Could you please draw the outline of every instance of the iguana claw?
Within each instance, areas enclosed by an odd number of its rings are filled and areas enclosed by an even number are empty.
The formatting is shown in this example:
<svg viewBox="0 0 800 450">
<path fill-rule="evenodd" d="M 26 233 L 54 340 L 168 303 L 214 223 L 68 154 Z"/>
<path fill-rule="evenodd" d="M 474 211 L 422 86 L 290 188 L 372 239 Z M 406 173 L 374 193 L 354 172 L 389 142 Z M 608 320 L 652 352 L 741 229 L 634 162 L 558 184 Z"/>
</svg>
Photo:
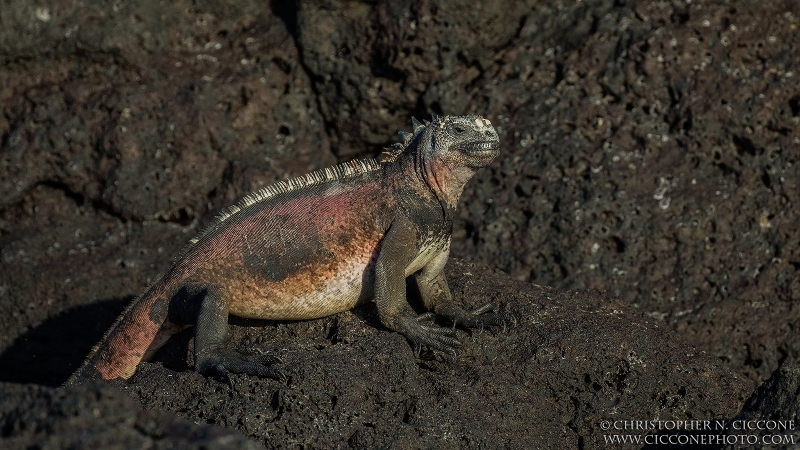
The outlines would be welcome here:
<svg viewBox="0 0 800 450">
<path fill-rule="evenodd" d="M 240 351 L 248 361 L 254 362 L 265 365 L 270 366 L 277 364 L 282 364 L 283 360 L 279 357 L 273 354 L 265 353 L 264 350 L 256 346 L 251 346 L 240 349 Z"/>
<path fill-rule="evenodd" d="M 442 308 L 440 314 L 448 318 L 452 321 L 454 329 L 456 325 L 467 328 L 477 328 L 482 331 L 485 326 L 501 326 L 505 333 L 509 325 L 513 327 L 517 325 L 517 319 L 512 313 L 506 312 L 498 312 L 498 306 L 493 302 L 489 302 L 485 304 L 467 311 L 460 308 L 454 305 L 449 305 Z"/>
<path fill-rule="evenodd" d="M 396 330 L 405 336 L 409 341 L 418 357 L 423 344 L 429 347 L 449 354 L 455 356 L 457 348 L 461 346 L 461 342 L 456 337 L 455 330 L 437 325 L 424 325 L 422 322 L 432 321 L 436 316 L 432 313 L 428 312 L 417 316 L 407 313 L 399 317 L 396 321 Z"/>
<path fill-rule="evenodd" d="M 231 385 L 230 374 L 240 373 L 262 377 L 275 379 L 285 383 L 287 379 L 285 374 L 280 370 L 268 365 L 280 361 L 280 359 L 271 355 L 242 356 L 232 353 L 219 353 L 206 358 L 201 363 L 196 364 L 196 368 L 202 375 L 215 375 L 225 377 Z"/>
</svg>

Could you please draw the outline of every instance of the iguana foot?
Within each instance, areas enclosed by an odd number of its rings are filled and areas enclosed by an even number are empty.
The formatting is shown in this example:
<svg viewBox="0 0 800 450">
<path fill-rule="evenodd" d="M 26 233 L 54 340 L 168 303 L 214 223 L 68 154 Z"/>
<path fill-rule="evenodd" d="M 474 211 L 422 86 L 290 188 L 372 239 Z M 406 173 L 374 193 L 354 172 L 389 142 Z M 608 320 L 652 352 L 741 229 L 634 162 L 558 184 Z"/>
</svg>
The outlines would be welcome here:
<svg viewBox="0 0 800 450">
<path fill-rule="evenodd" d="M 505 332 L 510 324 L 512 327 L 517 325 L 517 319 L 512 313 L 506 312 L 498 312 L 498 306 L 493 302 L 489 302 L 485 304 L 467 311 L 453 304 L 449 304 L 439 309 L 439 314 L 450 319 L 454 327 L 459 326 L 469 328 L 477 328 L 482 329 L 486 326 L 501 326 Z"/>
<path fill-rule="evenodd" d="M 269 355 L 244 356 L 234 353 L 215 353 L 206 357 L 201 361 L 195 364 L 197 371 L 204 375 L 215 375 L 225 377 L 230 384 L 230 374 L 244 374 L 276 379 L 282 382 L 286 382 L 286 376 L 279 370 L 269 365 L 280 362 L 279 358 Z"/>
<path fill-rule="evenodd" d="M 419 356 L 423 344 L 451 355 L 455 355 L 456 349 L 461 346 L 461 342 L 456 338 L 455 330 L 449 328 L 438 326 L 434 324 L 427 325 L 422 322 L 433 322 L 435 315 L 429 312 L 415 316 L 409 312 L 402 315 L 395 321 L 396 331 L 404 335 L 409 341 L 414 349 L 416 355 Z"/>
</svg>

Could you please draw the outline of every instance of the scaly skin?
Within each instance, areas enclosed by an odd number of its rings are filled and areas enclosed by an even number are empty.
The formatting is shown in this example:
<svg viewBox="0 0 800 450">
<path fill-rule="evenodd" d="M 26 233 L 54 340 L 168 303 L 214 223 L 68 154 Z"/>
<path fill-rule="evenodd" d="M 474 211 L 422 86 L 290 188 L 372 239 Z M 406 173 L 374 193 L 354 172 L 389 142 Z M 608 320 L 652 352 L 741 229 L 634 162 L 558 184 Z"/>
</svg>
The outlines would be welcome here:
<svg viewBox="0 0 800 450">
<path fill-rule="evenodd" d="M 414 134 L 402 133 L 405 141 L 394 145 L 380 163 L 374 160 L 355 161 L 261 190 L 225 211 L 189 245 L 166 274 L 130 305 L 67 383 L 73 384 L 92 379 L 130 378 L 139 362 L 150 357 L 172 334 L 195 324 L 195 369 L 204 374 L 244 373 L 281 379 L 283 375 L 264 358 L 248 358 L 224 349 L 228 314 L 249 318 L 289 320 L 318 318 L 346 310 L 374 298 L 382 325 L 405 335 L 417 352 L 424 345 L 452 354 L 460 344 L 451 328 L 428 323 L 434 313 L 464 327 L 514 324 L 514 315 L 496 312 L 492 303 L 468 312 L 453 302 L 443 272 L 449 253 L 453 214 L 464 186 L 478 168 L 488 165 L 498 153 L 498 136 L 488 120 L 475 116 L 436 118 L 425 126 L 413 120 Z M 428 312 L 417 317 L 407 302 L 405 278 L 413 274 Z"/>
</svg>

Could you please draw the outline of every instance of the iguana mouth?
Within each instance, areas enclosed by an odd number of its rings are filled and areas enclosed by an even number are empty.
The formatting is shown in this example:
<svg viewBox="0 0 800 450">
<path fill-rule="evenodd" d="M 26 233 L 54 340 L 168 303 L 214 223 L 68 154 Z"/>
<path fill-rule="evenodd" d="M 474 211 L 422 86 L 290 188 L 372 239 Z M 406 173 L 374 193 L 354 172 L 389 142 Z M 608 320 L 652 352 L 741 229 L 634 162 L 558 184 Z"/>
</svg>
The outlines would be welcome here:
<svg viewBox="0 0 800 450">
<path fill-rule="evenodd" d="M 472 154 L 479 155 L 483 153 L 496 153 L 499 148 L 499 141 L 493 140 L 491 141 L 476 141 L 466 142 L 456 145 L 455 147 L 457 150 L 467 154 Z"/>
<path fill-rule="evenodd" d="M 462 163 L 467 166 L 476 169 L 490 164 L 499 153 L 499 141 L 495 140 L 489 141 L 471 141 L 458 144 L 453 147 L 460 153 L 464 159 Z"/>
</svg>

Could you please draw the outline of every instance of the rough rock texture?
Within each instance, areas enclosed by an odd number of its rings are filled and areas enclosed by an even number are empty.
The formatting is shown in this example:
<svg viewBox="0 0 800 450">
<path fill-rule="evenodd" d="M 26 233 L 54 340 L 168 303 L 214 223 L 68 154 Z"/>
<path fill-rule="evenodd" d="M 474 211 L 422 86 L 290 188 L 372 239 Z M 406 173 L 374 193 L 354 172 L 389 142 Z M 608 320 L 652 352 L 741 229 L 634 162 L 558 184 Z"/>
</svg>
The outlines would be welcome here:
<svg viewBox="0 0 800 450">
<path fill-rule="evenodd" d="M 107 385 L 82 386 L 65 391 L 41 386 L 0 383 L 0 434 L 0 446 L 5 449 L 60 448 L 132 449 L 137 448 L 160 449 L 259 449 L 258 445 L 241 434 L 214 425 L 196 424 L 166 412 L 144 411 L 134 401 L 119 390 Z"/>
<path fill-rule="evenodd" d="M 139 3 L 87 4 L 65 2 L 43 9 L 24 2 L 11 2 L 2 17 L 4 51 L 0 54 L 3 150 L 0 207 L 16 205 L 37 185 L 46 184 L 127 220 L 164 220 L 187 224 L 207 210 L 208 201 L 232 202 L 240 193 L 275 181 L 276 175 L 298 174 L 333 163 L 306 73 L 299 67 L 297 50 L 281 21 L 255 2 L 237 7 L 237 2 L 222 2 L 202 9 L 191 2 L 167 2 L 159 7 L 145 0 Z"/>
<path fill-rule="evenodd" d="M 591 305 L 606 301 L 643 328 L 634 340 L 619 328 L 595 345 L 576 343 L 592 361 L 564 360 L 553 378 L 583 371 L 601 388 L 592 397 L 579 384 L 533 377 L 516 396 L 529 396 L 543 427 L 552 417 L 567 418 L 562 430 L 541 434 L 542 446 L 556 435 L 573 445 L 596 446 L 596 419 L 617 394 L 602 387 L 623 360 L 618 338 L 646 349 L 650 358 L 671 358 L 653 349 L 662 340 L 687 345 L 679 364 L 710 376 L 734 373 L 759 384 L 800 356 L 800 218 L 800 134 L 800 21 L 794 1 L 618 0 L 483 2 L 410 0 L 398 2 L 343 2 L 300 0 L 293 2 L 77 2 L 57 0 L 44 5 L 12 0 L 0 7 L 0 317 L 0 380 L 57 385 L 68 376 L 126 303 L 169 266 L 170 257 L 218 210 L 252 189 L 387 146 L 412 114 L 421 119 L 433 113 L 486 115 L 500 129 L 503 155 L 467 186 L 454 230 L 453 253 L 504 271 L 516 279 L 556 288 L 601 288 L 617 301 L 591 294 L 559 293 L 558 298 L 579 298 Z M 478 421 L 461 404 L 498 405 L 450 390 L 471 369 L 465 358 L 452 367 L 435 359 L 417 364 L 403 356 L 406 347 L 368 324 L 338 327 L 362 330 L 365 338 L 308 350 L 338 368 L 344 355 L 372 364 L 371 346 L 388 345 L 395 350 L 377 373 L 394 380 L 385 367 L 403 371 L 408 391 L 368 393 L 364 408 L 382 401 L 393 405 L 438 385 L 428 403 L 452 410 L 455 430 L 500 429 L 493 438 L 473 436 L 464 448 L 531 438 L 502 428 L 523 422 L 503 416 L 506 406 Z M 353 432 L 353 448 L 431 441 L 427 430 L 380 409 L 364 411 L 396 424 L 396 434 L 354 421 L 346 427 L 320 405 L 319 420 Z M 531 340 L 522 345 L 517 329 L 507 336 L 495 373 L 480 362 L 475 379 L 503 383 L 505 363 L 517 374 L 521 348 L 551 348 L 541 329 L 566 342 L 571 339 L 543 317 L 540 329 L 522 323 Z M 657 404 L 674 414 L 735 415 L 736 405 L 688 400 L 690 406 L 671 405 L 672 396 L 693 399 L 690 392 L 647 398 L 646 386 L 624 398 L 629 411 L 653 412 Z M 304 325 L 283 324 L 252 332 L 271 348 L 297 334 L 306 342 L 326 341 L 305 328 L 353 320 L 350 313 Z M 291 410 L 282 432 L 300 439 L 311 431 L 291 421 L 318 405 L 301 397 L 276 397 L 268 412 Z M 317 375 L 292 376 L 304 388 L 323 385 L 328 368 L 301 366 Z M 186 369 L 184 344 L 161 355 L 167 369 Z M 212 419 L 264 440 L 265 424 L 231 423 L 220 414 Z M 201 403 L 208 385 L 222 392 L 227 387 L 197 378 L 202 388 L 174 402 Z M 147 408 L 171 408 L 147 392 L 137 377 L 137 394 Z M 684 380 L 665 369 L 645 376 L 645 384 Z M 733 380 L 714 391 L 737 403 L 741 387 Z M 194 375 L 145 366 L 159 380 Z M 268 381 L 239 380 L 243 385 L 285 391 Z M 602 314 L 591 308 L 582 317 L 590 323 Z M 353 395 L 344 379 L 337 387 L 345 398 Z M 286 347 L 286 358 L 303 353 L 299 347 Z M 536 389 L 560 393 L 552 400 Z M 182 415 L 200 414 L 192 405 Z"/>
<path fill-rule="evenodd" d="M 461 0 L 442 2 L 413 1 L 381 2 L 341 2 L 325 0 L 301 0 L 293 12 L 285 6 L 284 17 L 291 20 L 296 16 L 296 32 L 303 63 L 311 75 L 318 95 L 320 110 L 329 126 L 332 141 L 338 157 L 349 157 L 357 153 L 374 152 L 374 146 L 386 144 L 386 136 L 397 132 L 397 124 L 407 124 L 409 113 L 425 118 L 432 114 L 454 114 L 458 111 L 466 111 L 477 85 L 491 82 L 484 70 L 492 66 L 495 50 L 509 45 L 518 33 L 521 18 L 538 13 L 532 10 L 533 2 L 473 2 Z"/>
</svg>

